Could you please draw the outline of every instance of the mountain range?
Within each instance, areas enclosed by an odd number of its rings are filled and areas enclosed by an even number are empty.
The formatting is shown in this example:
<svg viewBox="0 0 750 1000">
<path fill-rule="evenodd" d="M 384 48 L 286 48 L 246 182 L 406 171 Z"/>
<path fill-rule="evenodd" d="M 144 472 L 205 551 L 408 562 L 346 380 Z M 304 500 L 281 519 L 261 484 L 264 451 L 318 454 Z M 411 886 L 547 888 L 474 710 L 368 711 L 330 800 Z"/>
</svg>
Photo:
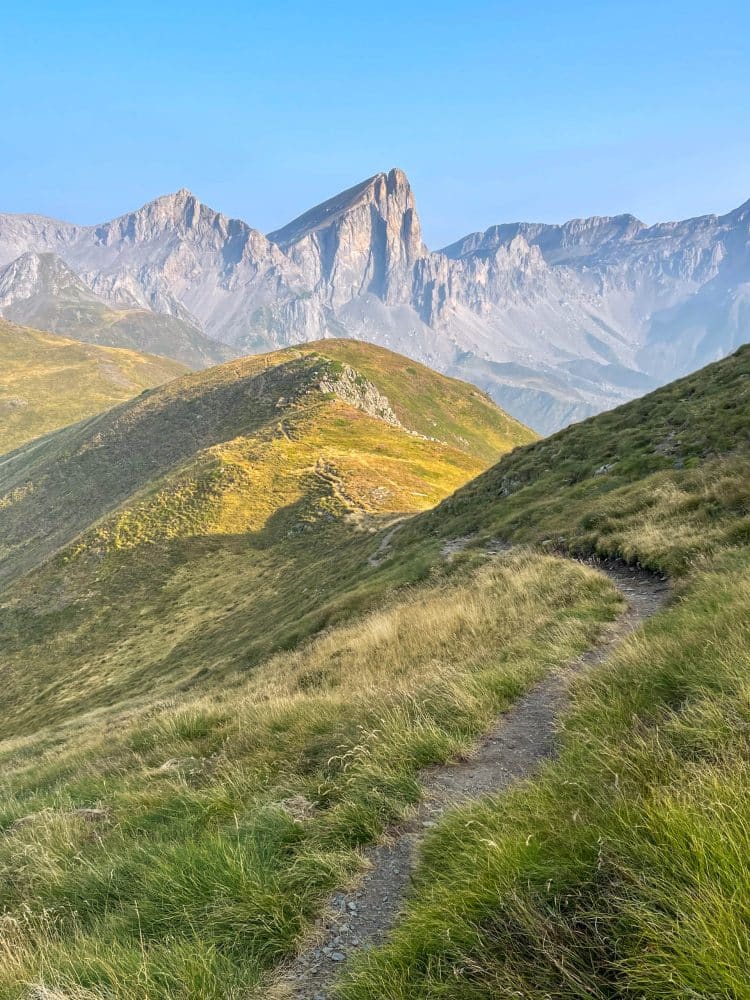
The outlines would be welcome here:
<svg viewBox="0 0 750 1000">
<path fill-rule="evenodd" d="M 0 215 L 0 314 L 84 340 L 164 354 L 198 368 L 232 357 L 330 337 L 354 337 L 396 350 L 443 372 L 472 381 L 517 418 L 545 433 L 615 405 L 730 353 L 746 339 L 750 325 L 750 202 L 729 213 L 649 226 L 630 215 L 577 219 L 561 225 L 522 223 L 495 225 L 434 252 L 425 247 L 413 192 L 404 172 L 394 169 L 374 176 L 314 208 L 269 235 L 211 209 L 186 189 L 158 198 L 136 211 L 99 225 L 81 226 L 34 215 Z"/>
</svg>

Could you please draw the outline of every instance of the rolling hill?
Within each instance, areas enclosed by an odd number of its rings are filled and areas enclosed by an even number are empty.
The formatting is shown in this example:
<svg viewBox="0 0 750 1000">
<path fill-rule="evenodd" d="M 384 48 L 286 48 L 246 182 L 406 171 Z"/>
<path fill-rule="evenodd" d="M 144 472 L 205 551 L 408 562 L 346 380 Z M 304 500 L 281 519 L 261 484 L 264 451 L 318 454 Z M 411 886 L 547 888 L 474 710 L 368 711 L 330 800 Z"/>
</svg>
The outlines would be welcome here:
<svg viewBox="0 0 750 1000">
<path fill-rule="evenodd" d="M 33 726 L 46 687 L 53 716 L 79 710 L 90 694 L 93 705 L 199 678 L 234 672 L 279 646 L 318 629 L 336 611 L 322 607 L 329 600 L 357 601 L 346 587 L 367 560 L 371 532 L 385 521 L 430 507 L 490 463 L 493 457 L 535 437 L 473 387 L 445 378 L 386 350 L 355 342 L 332 341 L 238 361 L 180 379 L 16 451 L 0 465 L 0 579 L 7 584 L 45 563 L 6 595 L 4 607 L 8 678 L 22 707 L 29 678 L 37 693 L 28 723 Z M 8 667 L 30 638 L 35 646 L 33 679 Z M 60 687 L 59 656 L 69 657 L 69 680 Z"/>
<path fill-rule="evenodd" d="M 184 373 L 185 369 L 180 363 L 134 351 L 91 346 L 48 333 L 0 320 L 0 453 L 5 453 L 39 436 L 99 412 Z"/>
<path fill-rule="evenodd" d="M 425 767 L 467 757 L 505 709 L 593 645 L 622 611 L 625 597 L 597 569 L 568 555 L 625 560 L 671 579 L 671 603 L 577 683 L 556 759 L 512 791 L 467 802 L 427 827 L 405 913 L 388 941 L 347 964 L 334 993 L 344 1000 L 478 1000 L 601 997 L 748 997 L 748 810 L 750 597 L 750 347 L 632 403 L 537 442 L 476 391 L 367 344 L 328 341 L 190 375 L 16 453 L 0 470 L 4 584 L 0 614 L 4 723 L 0 801 L 0 997 L 128 998 L 306 997 L 304 981 L 290 989 L 283 967 L 321 912 L 363 873 L 362 848 L 402 824 L 420 797 Z M 490 468 L 491 454 L 521 444 Z"/>
</svg>

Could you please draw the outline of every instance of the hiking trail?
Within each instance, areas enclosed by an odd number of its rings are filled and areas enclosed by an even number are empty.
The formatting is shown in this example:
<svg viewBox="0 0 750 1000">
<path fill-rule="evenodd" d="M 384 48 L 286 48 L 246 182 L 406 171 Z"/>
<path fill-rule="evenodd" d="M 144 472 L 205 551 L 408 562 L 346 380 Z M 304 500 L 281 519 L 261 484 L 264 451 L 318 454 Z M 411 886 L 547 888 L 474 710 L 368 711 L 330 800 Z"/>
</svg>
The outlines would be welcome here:
<svg viewBox="0 0 750 1000">
<path fill-rule="evenodd" d="M 387 832 L 383 841 L 362 851 L 369 868 L 352 890 L 336 892 L 296 958 L 276 977 L 274 997 L 285 1000 L 331 1000 L 331 988 L 351 956 L 384 943 L 399 919 L 417 860 L 419 847 L 426 834 L 448 810 L 484 796 L 499 793 L 532 776 L 543 763 L 556 755 L 559 718 L 567 705 L 571 679 L 607 660 L 618 644 L 664 605 L 669 595 L 668 583 L 658 577 L 622 564 L 594 564 L 614 582 L 628 603 L 624 612 L 606 628 L 597 643 L 575 660 L 556 668 L 503 713 L 476 746 L 469 758 L 423 769 L 420 774 L 423 796 L 413 815 L 397 827 Z M 445 543 L 444 556 L 449 559 L 466 545 L 467 538 Z M 510 547 L 500 542 L 490 542 L 485 553 L 491 557 Z"/>
</svg>

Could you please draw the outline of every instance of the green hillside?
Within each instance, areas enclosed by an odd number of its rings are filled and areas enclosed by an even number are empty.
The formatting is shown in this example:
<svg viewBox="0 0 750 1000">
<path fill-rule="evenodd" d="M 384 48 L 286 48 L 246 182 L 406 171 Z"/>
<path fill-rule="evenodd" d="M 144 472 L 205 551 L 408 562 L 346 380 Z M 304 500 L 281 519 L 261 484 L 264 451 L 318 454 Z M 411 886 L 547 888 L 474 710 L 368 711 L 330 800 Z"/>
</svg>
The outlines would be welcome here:
<svg viewBox="0 0 750 1000">
<path fill-rule="evenodd" d="M 427 537 L 477 534 L 476 545 L 484 538 L 498 537 L 564 548 L 577 554 L 616 557 L 674 575 L 684 575 L 705 556 L 725 547 L 748 543 L 747 499 L 750 476 L 750 345 L 728 358 L 617 409 L 592 418 L 509 455 L 426 516 L 413 522 L 401 537 L 421 546 Z"/>
<path fill-rule="evenodd" d="M 8 700 L 17 708 L 18 724 L 28 731 L 42 716 L 61 717 L 125 697 L 151 697 L 155 692 L 244 669 L 269 652 L 315 631 L 358 601 L 356 582 L 368 564 L 372 530 L 398 516 L 429 508 L 488 464 L 488 458 L 534 436 L 473 388 L 435 374 L 384 350 L 356 343 L 329 342 L 244 360 L 182 378 L 13 454 L 0 467 L 0 578 L 10 582 L 54 554 L 54 558 L 7 593 L 2 614 Z M 31 655 L 36 667 L 31 673 L 22 667 Z M 7 715 L 6 732 L 16 726 Z"/>
<path fill-rule="evenodd" d="M 674 601 L 577 685 L 559 759 L 513 791 L 460 807 L 429 830 L 405 916 L 388 943 L 347 967 L 335 993 L 346 1000 L 495 1000 L 502 997 L 750 998 L 744 971 L 750 950 L 747 760 L 750 755 L 747 674 L 750 652 L 750 349 L 644 398 L 536 443 L 478 392 L 377 348 L 328 340 L 185 377 L 16 453 L 0 469 L 1 606 L 0 641 L 4 702 L 0 807 L 0 998 L 288 998 L 279 971 L 334 890 L 355 882 L 364 867 L 360 849 L 403 820 L 420 796 L 420 767 L 464 757 L 497 716 L 551 671 L 588 648 L 623 608 L 623 597 L 602 573 L 559 552 L 625 558 L 671 576 Z M 490 557 L 487 542 L 516 542 L 515 548 Z M 492 455 L 524 443 L 482 474 Z"/>
<path fill-rule="evenodd" d="M 394 561 L 438 551 L 447 539 L 466 539 L 465 560 L 480 558 L 487 539 L 535 542 L 546 548 L 628 559 L 678 579 L 675 603 L 626 644 L 603 668 L 578 685 L 573 710 L 566 723 L 561 757 L 541 779 L 506 796 L 457 810 L 427 841 L 408 913 L 389 946 L 355 966 L 338 993 L 345 1000 L 418 1000 L 446 996 L 460 1000 L 557 997 L 750 998 L 747 970 L 750 953 L 750 854 L 748 797 L 750 612 L 750 346 L 731 357 L 634 402 L 513 453 L 427 515 L 414 519 L 400 534 Z"/>
<path fill-rule="evenodd" d="M 177 362 L 133 351 L 91 346 L 48 333 L 0 320 L 0 454 L 8 452 L 37 437 L 111 407 L 147 389 L 183 374 L 185 367 Z"/>
</svg>

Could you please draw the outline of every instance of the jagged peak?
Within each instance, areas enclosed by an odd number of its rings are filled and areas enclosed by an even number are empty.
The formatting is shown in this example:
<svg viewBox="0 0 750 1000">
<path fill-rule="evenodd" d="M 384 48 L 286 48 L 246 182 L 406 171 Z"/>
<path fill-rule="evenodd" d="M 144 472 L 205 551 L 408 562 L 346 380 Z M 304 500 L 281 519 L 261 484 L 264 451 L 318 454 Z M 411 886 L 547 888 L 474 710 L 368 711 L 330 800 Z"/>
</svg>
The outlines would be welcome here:
<svg viewBox="0 0 750 1000">
<path fill-rule="evenodd" d="M 405 172 L 400 167 L 392 167 L 385 176 L 388 184 L 394 187 L 401 187 L 411 190 L 411 186 L 408 178 Z"/>
<path fill-rule="evenodd" d="M 729 222 L 731 223 L 744 221 L 750 219 L 750 198 L 742 204 L 741 205 L 720 217 L 721 222 Z"/>
<path fill-rule="evenodd" d="M 248 253 L 254 256 L 265 254 L 272 258 L 282 256 L 279 250 L 260 232 L 241 219 L 229 217 L 205 204 L 188 188 L 182 188 L 175 192 L 160 196 L 137 209 L 94 228 L 97 240 L 104 244 L 122 239 L 133 243 L 161 238 L 165 234 L 175 233 L 193 240 L 209 240 L 212 244 L 233 238 Z"/>
<path fill-rule="evenodd" d="M 188 208 L 192 211 L 199 210 L 203 207 L 199 199 L 188 189 L 183 187 L 176 191 L 160 195 L 144 204 L 137 209 L 124 214 L 111 221 L 115 223 L 122 219 L 128 219 L 134 217 L 160 217 L 176 219 L 183 216 Z M 207 210 L 213 214 L 221 214 L 210 209 Z"/>
<path fill-rule="evenodd" d="M 393 167 L 387 172 L 380 172 L 318 204 L 294 219 L 285 226 L 268 234 L 268 239 L 283 247 L 295 243 L 310 233 L 325 228 L 348 212 L 367 202 L 381 202 L 384 196 L 399 194 L 403 196 L 405 207 L 414 209 L 412 190 L 406 173 L 398 167 Z"/>
<path fill-rule="evenodd" d="M 148 201 L 135 211 L 143 211 L 153 207 L 160 207 L 183 206 L 190 200 L 198 201 L 197 196 L 186 187 L 182 187 L 176 191 L 163 194 L 156 197 Z"/>
</svg>

